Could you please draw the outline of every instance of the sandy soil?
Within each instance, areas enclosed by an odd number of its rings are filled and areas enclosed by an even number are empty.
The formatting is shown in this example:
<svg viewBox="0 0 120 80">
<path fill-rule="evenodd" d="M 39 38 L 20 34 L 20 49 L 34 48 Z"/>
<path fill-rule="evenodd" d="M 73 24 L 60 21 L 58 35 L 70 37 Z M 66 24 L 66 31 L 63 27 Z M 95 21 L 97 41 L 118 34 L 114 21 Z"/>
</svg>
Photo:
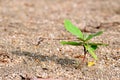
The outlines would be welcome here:
<svg viewBox="0 0 120 80">
<path fill-rule="evenodd" d="M 63 0 L 0 0 L 0 80 L 26 80 L 23 78 L 32 78 L 27 80 L 31 80 L 39 77 L 39 79 L 42 78 L 48 79 L 49 78 L 65 80 L 120 80 L 120 0 Z M 87 66 L 87 62 L 95 60 L 88 54 L 86 61 L 78 67 L 77 66 L 76 62 L 81 62 L 82 58 L 77 59 L 73 56 L 79 55 L 83 55 L 83 47 L 68 46 L 64 46 L 60 44 L 61 39 L 76 38 L 65 30 L 63 23 L 64 19 L 69 19 L 77 26 L 83 30 L 85 26 L 89 33 L 96 32 L 102 30 L 106 31 L 102 35 L 93 39 L 92 41 L 108 43 L 110 45 L 106 47 L 100 47 L 96 52 L 99 59 L 94 66 L 90 67 Z M 41 44 L 37 45 L 39 41 Z M 74 39 L 69 39 L 72 40 Z"/>
</svg>

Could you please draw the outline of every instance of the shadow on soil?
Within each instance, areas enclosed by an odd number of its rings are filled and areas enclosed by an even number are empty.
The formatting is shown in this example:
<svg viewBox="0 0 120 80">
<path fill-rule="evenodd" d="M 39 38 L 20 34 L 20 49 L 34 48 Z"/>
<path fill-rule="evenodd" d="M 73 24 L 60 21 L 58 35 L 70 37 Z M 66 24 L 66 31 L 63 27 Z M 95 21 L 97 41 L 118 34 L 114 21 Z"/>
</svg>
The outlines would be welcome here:
<svg viewBox="0 0 120 80">
<path fill-rule="evenodd" d="M 72 67 L 74 63 L 75 65 L 76 60 L 67 58 L 68 57 L 63 58 L 59 58 L 59 57 L 55 55 L 51 56 L 47 56 L 38 54 L 37 56 L 37 54 L 25 51 L 19 52 L 21 51 L 14 51 L 11 53 L 19 56 L 25 56 L 33 59 L 36 60 L 36 59 L 40 61 L 49 61 L 49 60 L 53 61 L 58 64 L 62 64 L 60 65 L 65 66 L 69 65 L 70 66 L 71 65 Z"/>
</svg>

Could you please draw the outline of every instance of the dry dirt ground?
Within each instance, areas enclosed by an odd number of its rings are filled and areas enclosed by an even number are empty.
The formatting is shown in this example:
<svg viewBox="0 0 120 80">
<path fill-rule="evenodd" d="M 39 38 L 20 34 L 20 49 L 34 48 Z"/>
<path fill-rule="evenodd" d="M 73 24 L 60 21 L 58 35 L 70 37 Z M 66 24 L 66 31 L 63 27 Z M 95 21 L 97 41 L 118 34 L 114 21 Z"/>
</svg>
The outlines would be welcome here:
<svg viewBox="0 0 120 80">
<path fill-rule="evenodd" d="M 72 80 L 120 80 L 120 0 L 0 0 L 0 80 L 26 80 L 23 78 L 32 78 L 27 80 L 37 80 L 37 78 L 46 79 L 53 78 L 51 79 Z M 81 64 L 82 58 L 74 58 L 78 55 L 83 55 L 83 47 L 68 46 L 64 46 L 60 44 L 60 40 L 72 38 L 68 40 L 73 40 L 75 37 L 65 30 L 63 23 L 64 19 L 69 19 L 77 26 L 83 30 L 86 26 L 87 33 L 91 33 L 99 31 L 104 29 L 104 33 L 100 36 L 93 39 L 92 41 L 108 43 L 110 45 L 106 47 L 100 47 L 96 52 L 99 59 L 94 66 L 88 67 L 87 62 L 95 60 L 89 55 L 87 55 L 87 58 L 84 63 Z M 76 63 L 78 60 L 80 64 L 78 67 Z"/>
</svg>

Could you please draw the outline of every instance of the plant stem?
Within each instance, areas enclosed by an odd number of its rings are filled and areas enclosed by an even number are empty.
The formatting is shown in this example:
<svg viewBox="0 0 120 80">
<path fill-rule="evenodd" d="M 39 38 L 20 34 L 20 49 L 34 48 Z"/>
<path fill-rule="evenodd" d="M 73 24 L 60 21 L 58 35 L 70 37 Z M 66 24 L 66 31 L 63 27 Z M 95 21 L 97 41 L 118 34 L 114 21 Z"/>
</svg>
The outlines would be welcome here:
<svg viewBox="0 0 120 80">
<path fill-rule="evenodd" d="M 84 62 L 86 57 L 87 51 L 85 47 L 86 46 L 82 46 L 84 47 L 84 53 L 83 62 Z"/>
</svg>

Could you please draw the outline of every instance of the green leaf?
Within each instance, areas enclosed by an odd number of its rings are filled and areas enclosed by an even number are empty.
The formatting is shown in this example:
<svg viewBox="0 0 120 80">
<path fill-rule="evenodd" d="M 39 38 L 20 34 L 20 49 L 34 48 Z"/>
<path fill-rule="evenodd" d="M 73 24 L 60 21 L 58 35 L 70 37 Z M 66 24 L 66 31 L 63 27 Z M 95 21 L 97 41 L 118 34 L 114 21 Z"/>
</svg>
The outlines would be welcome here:
<svg viewBox="0 0 120 80">
<path fill-rule="evenodd" d="M 85 41 L 87 41 L 93 38 L 94 37 L 101 35 L 103 32 L 104 31 L 100 31 L 94 34 L 91 34 L 87 37 Z"/>
<path fill-rule="evenodd" d="M 108 44 L 98 43 L 86 43 L 89 45 L 95 45 L 104 46 L 108 46 Z"/>
<path fill-rule="evenodd" d="M 90 46 L 93 50 L 94 52 L 98 47 L 98 45 L 90 45 Z"/>
<path fill-rule="evenodd" d="M 97 46 L 107 46 L 109 44 L 97 43 L 85 43 L 85 45 L 89 45 L 93 50 L 95 50 L 99 47 Z"/>
<path fill-rule="evenodd" d="M 79 28 L 78 28 L 72 24 L 69 20 L 65 20 L 64 23 L 64 25 L 67 31 L 68 31 L 74 35 L 78 37 L 82 40 L 83 40 L 83 35 Z"/>
<path fill-rule="evenodd" d="M 87 50 L 90 54 L 95 60 L 98 60 L 97 56 L 94 52 L 95 48 L 94 48 L 89 45 L 84 45 Z"/>
<path fill-rule="evenodd" d="M 67 41 L 61 41 L 60 43 L 64 45 L 70 45 L 77 46 L 81 46 L 82 44 L 82 42 L 75 42 L 71 41 L 65 42 Z"/>
<path fill-rule="evenodd" d="M 89 35 L 84 33 L 83 36 L 84 36 L 84 40 L 86 40 L 87 39 Z"/>
</svg>

